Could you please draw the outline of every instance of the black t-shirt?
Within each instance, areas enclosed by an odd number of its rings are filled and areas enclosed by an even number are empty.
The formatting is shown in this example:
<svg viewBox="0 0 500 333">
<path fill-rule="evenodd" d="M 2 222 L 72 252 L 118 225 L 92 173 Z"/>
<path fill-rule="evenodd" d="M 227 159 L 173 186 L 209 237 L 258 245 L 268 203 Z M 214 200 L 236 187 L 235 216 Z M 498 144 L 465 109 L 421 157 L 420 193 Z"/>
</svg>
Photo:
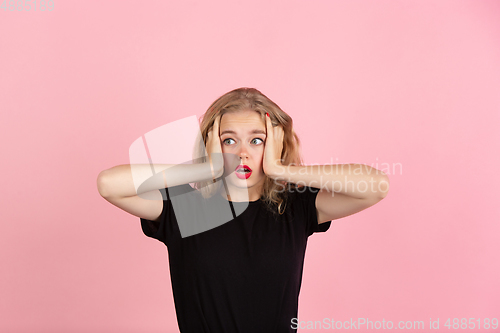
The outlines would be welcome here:
<svg viewBox="0 0 500 333">
<path fill-rule="evenodd" d="M 170 195 L 164 189 L 160 190 L 163 196 L 163 210 L 158 222 L 141 219 L 142 229 L 145 235 L 163 242 L 167 247 L 174 300 L 179 328 L 182 333 L 296 332 L 292 327 L 292 318 L 297 318 L 299 293 L 301 284 L 305 251 L 308 237 L 315 232 L 326 232 L 332 222 L 318 224 L 315 201 L 318 190 L 309 186 L 289 191 L 285 212 L 281 215 L 273 214 L 262 200 L 245 203 L 231 202 L 233 212 L 238 211 L 238 207 L 246 207 L 241 214 L 225 223 L 206 231 L 182 238 L 170 196 L 182 193 L 192 194 L 182 200 L 186 207 L 198 207 L 203 199 L 200 193 L 187 184 L 167 189 Z M 207 200 L 223 200 L 229 204 L 219 193 Z"/>
</svg>

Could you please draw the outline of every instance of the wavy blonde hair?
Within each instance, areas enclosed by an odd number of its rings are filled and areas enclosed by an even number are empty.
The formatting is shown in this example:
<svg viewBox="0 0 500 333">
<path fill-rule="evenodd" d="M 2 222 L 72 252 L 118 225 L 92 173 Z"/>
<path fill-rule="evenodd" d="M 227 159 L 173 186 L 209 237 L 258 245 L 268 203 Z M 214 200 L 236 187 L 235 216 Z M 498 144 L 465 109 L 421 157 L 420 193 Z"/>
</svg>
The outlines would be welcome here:
<svg viewBox="0 0 500 333">
<path fill-rule="evenodd" d="M 293 129 L 293 122 L 291 117 L 286 113 L 276 104 L 258 90 L 254 88 L 243 87 L 231 91 L 221 96 L 215 100 L 204 114 L 199 120 L 201 138 L 198 138 L 198 142 L 194 152 L 194 159 L 203 162 L 207 162 L 207 157 L 204 153 L 209 131 L 213 126 L 214 122 L 218 115 L 222 115 L 229 112 L 248 110 L 252 110 L 260 114 L 262 120 L 265 124 L 266 113 L 269 113 L 273 126 L 281 125 L 284 131 L 283 146 L 281 157 L 281 161 L 282 165 L 302 165 L 302 159 L 300 155 L 300 141 Z M 282 181 L 275 181 L 267 176 L 263 185 L 263 191 L 260 198 L 265 202 L 267 207 L 274 213 L 278 212 L 280 215 L 284 213 L 286 205 L 287 190 L 298 187 L 295 184 Z M 221 182 L 214 183 L 210 180 L 195 183 L 195 188 L 202 192 L 203 197 L 207 198 L 212 196 L 219 191 Z"/>
</svg>

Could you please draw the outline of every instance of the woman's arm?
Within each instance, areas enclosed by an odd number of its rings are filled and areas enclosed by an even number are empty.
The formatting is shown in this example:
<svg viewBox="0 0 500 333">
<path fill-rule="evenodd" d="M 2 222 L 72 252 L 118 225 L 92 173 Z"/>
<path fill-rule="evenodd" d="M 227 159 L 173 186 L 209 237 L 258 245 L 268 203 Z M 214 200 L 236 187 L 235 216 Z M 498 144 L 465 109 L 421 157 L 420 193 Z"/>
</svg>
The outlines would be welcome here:
<svg viewBox="0 0 500 333">
<path fill-rule="evenodd" d="M 389 180 L 387 175 L 381 171 L 367 165 L 361 164 L 311 165 L 313 166 L 284 166 L 278 163 L 275 169 L 269 176 L 274 179 L 317 188 L 330 192 L 334 192 L 358 199 L 381 199 L 385 197 L 389 189 Z"/>
<path fill-rule="evenodd" d="M 197 182 L 219 177 L 222 175 L 220 168 L 215 168 L 213 173 L 209 162 L 204 163 L 172 165 L 168 164 L 152 165 L 145 164 L 119 165 L 103 171 L 99 175 L 97 181 L 98 190 L 101 196 L 106 197 L 127 197 L 142 194 L 151 191 L 189 183 Z M 151 176 L 153 169 L 157 173 Z"/>
<path fill-rule="evenodd" d="M 224 167 L 224 162 L 219 134 L 220 116 L 215 119 L 213 126 L 207 133 L 207 151 L 208 161 L 203 163 L 171 165 L 173 164 L 157 164 L 153 165 L 145 164 L 119 165 L 103 171 L 98 175 L 97 184 L 99 192 L 103 197 L 128 197 L 141 194 L 152 191 L 184 184 L 199 182 L 217 178 L 223 175 Z"/>
<path fill-rule="evenodd" d="M 163 198 L 160 189 L 217 178 L 223 175 L 224 165 L 220 143 L 219 132 L 220 117 L 218 117 L 208 134 L 207 143 L 207 149 L 208 161 L 203 163 L 174 165 L 168 164 L 158 164 L 154 165 L 144 164 L 119 165 L 101 172 L 97 178 L 97 185 L 100 195 L 113 205 L 135 216 L 151 220 L 158 220 L 163 208 Z"/>
<path fill-rule="evenodd" d="M 384 173 L 367 165 L 359 164 L 338 164 L 336 165 L 292 166 L 277 166 L 274 172 L 270 174 L 270 177 L 279 180 L 283 180 L 300 185 L 303 185 L 320 189 L 315 202 L 317 213 L 318 223 L 326 222 L 354 214 L 363 210 L 377 203 L 387 195 L 389 188 L 389 181 L 388 176 Z"/>
<path fill-rule="evenodd" d="M 346 164 L 306 166 L 282 165 L 280 159 L 283 143 L 283 130 L 279 125 L 274 128 L 268 116 L 266 122 L 267 133 L 263 165 L 266 175 L 278 181 L 286 181 L 299 185 L 303 185 L 320 189 L 315 202 L 317 211 L 318 223 L 326 222 L 353 214 L 372 206 L 387 196 L 389 188 L 389 177 L 381 171 L 364 164 Z"/>
<path fill-rule="evenodd" d="M 107 201 L 117 207 L 135 216 L 149 220 L 155 221 L 159 219 L 163 209 L 163 197 L 159 190 L 165 188 L 188 183 L 195 182 L 212 178 L 212 171 L 208 162 L 207 163 L 188 165 L 155 165 L 155 170 L 163 170 L 145 181 L 136 189 L 136 185 L 140 179 L 144 179 L 151 174 L 152 166 L 148 165 L 119 165 L 107 170 L 102 171 L 99 175 L 97 181 L 98 190 L 101 196 Z M 147 193 L 145 196 L 139 194 Z"/>
</svg>

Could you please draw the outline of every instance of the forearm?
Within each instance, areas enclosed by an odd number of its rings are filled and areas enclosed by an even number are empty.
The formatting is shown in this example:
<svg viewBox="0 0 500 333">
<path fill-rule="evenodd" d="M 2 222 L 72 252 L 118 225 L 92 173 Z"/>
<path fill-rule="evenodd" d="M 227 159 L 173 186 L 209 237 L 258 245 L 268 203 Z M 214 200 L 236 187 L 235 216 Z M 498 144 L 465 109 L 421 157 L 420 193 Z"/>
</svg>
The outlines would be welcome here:
<svg viewBox="0 0 500 333">
<path fill-rule="evenodd" d="M 338 192 L 353 197 L 363 199 L 375 197 L 385 197 L 389 188 L 389 181 L 387 175 L 381 171 L 367 165 L 359 164 L 336 164 L 334 165 L 291 166 L 278 165 L 272 174 L 271 177 L 277 180 L 290 182 L 299 185 L 303 185 L 333 192 Z"/>
<path fill-rule="evenodd" d="M 151 191 L 179 185 L 184 184 L 208 180 L 220 176 L 221 173 L 217 170 L 213 171 L 208 162 L 203 163 L 173 165 L 171 164 L 157 164 L 153 165 L 145 164 L 119 165 L 106 170 L 100 173 L 97 181 L 99 193 L 103 196 L 115 196 L 124 197 L 138 195 Z"/>
</svg>

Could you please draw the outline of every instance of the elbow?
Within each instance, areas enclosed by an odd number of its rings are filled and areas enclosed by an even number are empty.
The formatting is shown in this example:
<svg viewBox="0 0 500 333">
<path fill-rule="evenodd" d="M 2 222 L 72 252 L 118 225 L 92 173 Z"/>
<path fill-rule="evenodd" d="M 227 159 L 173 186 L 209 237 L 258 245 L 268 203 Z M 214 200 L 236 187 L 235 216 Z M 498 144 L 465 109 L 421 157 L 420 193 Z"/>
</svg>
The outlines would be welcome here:
<svg viewBox="0 0 500 333">
<path fill-rule="evenodd" d="M 96 181 L 99 194 L 104 198 L 108 197 L 109 195 L 108 186 L 105 184 L 107 184 L 106 180 L 107 178 L 106 174 L 106 170 L 102 171 L 101 171 L 98 176 Z"/>
<path fill-rule="evenodd" d="M 379 196 L 380 200 L 384 199 L 387 195 L 389 191 L 389 178 L 384 172 L 380 180 L 378 181 L 377 186 L 377 192 Z"/>
</svg>

